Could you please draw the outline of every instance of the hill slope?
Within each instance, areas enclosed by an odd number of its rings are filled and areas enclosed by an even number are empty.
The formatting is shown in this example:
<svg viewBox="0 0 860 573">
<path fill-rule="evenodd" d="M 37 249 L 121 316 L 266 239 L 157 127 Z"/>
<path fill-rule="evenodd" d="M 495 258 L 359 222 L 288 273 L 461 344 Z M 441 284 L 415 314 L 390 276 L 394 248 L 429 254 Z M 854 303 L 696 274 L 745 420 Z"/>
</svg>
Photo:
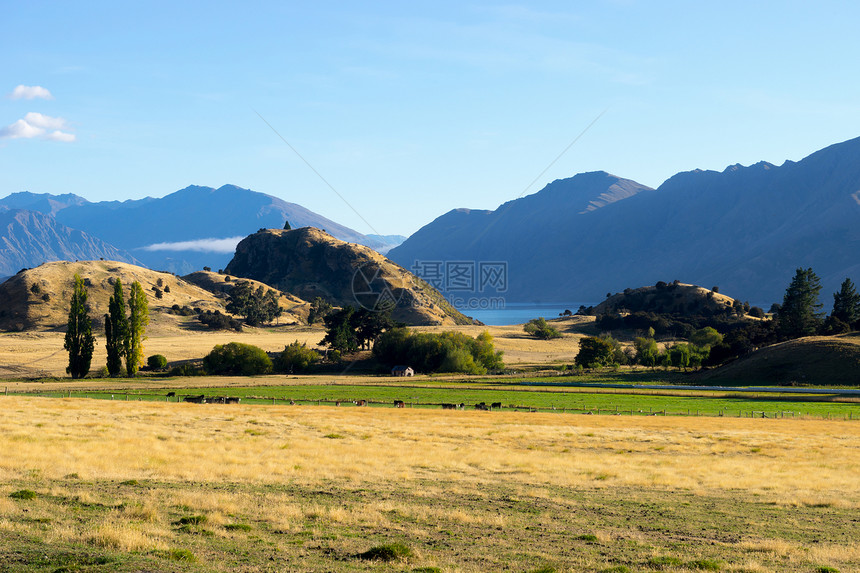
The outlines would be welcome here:
<svg viewBox="0 0 860 573">
<path fill-rule="evenodd" d="M 114 261 L 81 261 L 77 262 L 53 262 L 20 272 L 0 285 L 0 330 L 65 329 L 67 321 L 74 274 L 78 273 L 87 285 L 89 312 L 96 328 L 102 328 L 104 315 L 108 312 L 108 301 L 113 292 L 113 280 L 121 279 L 127 298 L 132 281 L 139 281 L 146 292 L 150 310 L 151 332 L 175 327 L 179 317 L 165 312 L 174 305 L 224 312 L 225 299 L 170 273 L 153 271 L 142 267 Z M 279 322 L 303 322 L 302 313 L 306 317 L 307 311 L 297 307 L 295 314 L 282 317 Z M 170 292 L 164 292 L 161 299 L 156 298 L 153 286 L 169 287 Z M 288 305 L 291 311 L 295 305 Z"/>
<path fill-rule="evenodd" d="M 398 320 L 415 325 L 438 324 L 468 324 L 472 321 L 454 309 L 435 289 L 366 246 L 343 242 L 318 229 L 308 227 L 294 230 L 264 229 L 240 241 L 234 257 L 225 270 L 227 274 L 257 280 L 298 296 L 305 300 L 313 300 L 317 295 L 336 305 L 343 306 L 348 305 L 376 310 L 389 302 L 395 305 L 392 315 Z"/>
<path fill-rule="evenodd" d="M 602 300 L 606 291 L 632 284 L 651 284 L 678 279 L 697 284 L 718 286 L 760 306 L 780 300 L 797 267 L 812 267 L 822 279 L 823 293 L 834 292 L 845 277 L 860 275 L 860 138 L 825 148 L 796 163 L 789 161 L 779 167 L 763 162 L 747 167 L 732 165 L 722 172 L 696 170 L 672 176 L 655 191 L 604 173 L 591 173 L 552 183 L 538 193 L 505 204 L 493 211 L 456 210 L 437 218 L 388 254 L 394 261 L 411 267 L 416 261 L 506 261 L 508 266 L 509 283 L 506 298 L 512 301 L 538 301 Z M 616 200 L 595 202 L 605 193 Z M 617 193 L 618 186 L 629 188 L 631 193 Z"/>
<path fill-rule="evenodd" d="M 810 384 L 828 386 L 839 385 L 860 386 L 860 333 L 832 337 L 810 337 L 793 340 L 766 347 L 717 369 L 705 371 L 695 376 L 702 382 L 710 384 L 777 385 Z"/>
</svg>

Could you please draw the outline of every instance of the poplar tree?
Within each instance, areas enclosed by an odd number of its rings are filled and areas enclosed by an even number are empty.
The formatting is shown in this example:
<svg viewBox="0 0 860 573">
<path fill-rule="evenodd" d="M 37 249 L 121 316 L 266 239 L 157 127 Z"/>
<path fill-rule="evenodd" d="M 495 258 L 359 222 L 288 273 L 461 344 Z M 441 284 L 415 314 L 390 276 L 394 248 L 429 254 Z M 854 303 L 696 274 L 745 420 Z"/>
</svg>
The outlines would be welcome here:
<svg viewBox="0 0 860 573">
<path fill-rule="evenodd" d="M 114 285 L 114 292 L 109 301 L 109 314 L 105 315 L 105 327 L 107 358 L 107 368 L 111 377 L 116 377 L 120 375 L 122 368 L 122 363 L 125 352 L 125 341 L 129 333 L 122 283 L 118 278 Z"/>
<path fill-rule="evenodd" d="M 83 281 L 79 275 L 75 273 L 73 292 L 70 307 L 67 330 L 64 342 L 64 348 L 69 352 L 69 364 L 66 370 L 73 378 L 82 378 L 89 372 L 94 349 L 95 339 L 92 333 L 92 323 L 88 315 L 86 306 L 87 300 L 87 291 Z"/>
<path fill-rule="evenodd" d="M 128 303 L 129 309 L 128 330 L 124 340 L 124 347 L 127 375 L 133 377 L 142 363 L 143 357 L 143 342 L 146 338 L 145 333 L 149 318 L 147 298 L 144 290 L 139 282 L 135 281 L 132 285 Z"/>
</svg>

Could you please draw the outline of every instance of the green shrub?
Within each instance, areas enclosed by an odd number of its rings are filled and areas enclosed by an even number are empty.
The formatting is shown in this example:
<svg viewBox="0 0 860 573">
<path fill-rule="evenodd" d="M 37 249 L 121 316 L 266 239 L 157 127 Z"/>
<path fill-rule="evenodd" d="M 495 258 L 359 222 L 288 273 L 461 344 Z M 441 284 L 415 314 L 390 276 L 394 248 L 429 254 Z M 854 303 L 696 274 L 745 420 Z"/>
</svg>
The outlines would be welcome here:
<svg viewBox="0 0 860 573">
<path fill-rule="evenodd" d="M 26 489 L 22 489 L 11 493 L 10 492 L 9 497 L 13 499 L 28 500 L 34 499 L 38 496 L 34 491 Z"/>
<path fill-rule="evenodd" d="M 525 324 L 523 329 L 527 333 L 534 336 L 539 339 L 547 340 L 552 339 L 561 338 L 562 334 L 553 326 L 548 324 L 543 317 L 538 317 L 540 318 L 530 320 L 529 322 Z"/>
<path fill-rule="evenodd" d="M 400 543 L 394 543 L 374 547 L 358 555 L 361 559 L 387 562 L 412 556 L 412 552 L 410 548 Z"/>
<path fill-rule="evenodd" d="M 251 375 L 266 374 L 272 371 L 273 365 L 271 360 L 264 350 L 252 345 L 236 342 L 232 342 L 225 345 L 216 345 L 213 349 L 203 360 L 204 368 L 209 374 L 224 375 Z"/>
<path fill-rule="evenodd" d="M 162 355 L 156 354 L 148 357 L 147 362 L 148 367 L 152 370 L 160 370 L 166 367 L 167 363 L 167 359 Z"/>
<path fill-rule="evenodd" d="M 174 366 L 169 372 L 169 376 L 196 376 L 205 375 L 205 372 L 201 368 L 190 363 L 185 363 L 178 365 Z"/>
<path fill-rule="evenodd" d="M 820 566 L 815 569 L 815 573 L 839 573 L 839 570 L 835 568 L 827 566 Z"/>
<path fill-rule="evenodd" d="M 461 372 L 473 374 L 484 374 L 491 370 L 503 370 L 502 352 L 495 351 L 492 341 L 492 336 L 485 332 L 473 338 L 461 333 L 450 332 L 434 333 L 415 333 L 405 328 L 393 328 L 384 332 L 379 338 L 373 348 L 374 357 L 382 363 L 391 366 L 405 363 L 420 372 Z"/>
<path fill-rule="evenodd" d="M 278 372 L 290 373 L 295 372 L 302 372 L 307 370 L 321 359 L 319 352 L 314 349 L 308 348 L 305 343 L 300 343 L 296 340 L 295 342 L 285 347 L 284 351 L 277 355 L 274 361 L 274 370 Z"/>
</svg>

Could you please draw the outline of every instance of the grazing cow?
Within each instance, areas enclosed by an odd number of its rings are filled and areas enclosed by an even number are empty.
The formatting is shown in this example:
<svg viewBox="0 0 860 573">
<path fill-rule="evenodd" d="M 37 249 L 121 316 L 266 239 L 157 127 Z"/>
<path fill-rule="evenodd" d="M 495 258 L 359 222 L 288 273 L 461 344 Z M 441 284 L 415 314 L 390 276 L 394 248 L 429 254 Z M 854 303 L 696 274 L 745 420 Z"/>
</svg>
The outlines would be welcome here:
<svg viewBox="0 0 860 573">
<path fill-rule="evenodd" d="M 442 405 L 442 409 L 445 410 L 453 410 L 457 408 L 457 405 L 449 403 L 443 403 Z"/>
<path fill-rule="evenodd" d="M 201 404 L 205 403 L 205 395 L 200 395 L 198 396 L 185 396 L 183 400 L 186 402 Z"/>
<path fill-rule="evenodd" d="M 166 394 L 166 397 L 170 398 L 171 397 L 175 397 L 176 395 L 176 393 L 174 392 L 170 392 Z"/>
<path fill-rule="evenodd" d="M 230 404 L 239 404 L 242 398 L 238 397 L 227 397 L 225 403 Z"/>
<path fill-rule="evenodd" d="M 335 401 L 335 406 L 338 407 L 340 406 L 341 402 L 339 401 Z"/>
<path fill-rule="evenodd" d="M 295 401 L 291 399 L 290 398 L 289 404 L 291 405 L 295 405 Z"/>
<path fill-rule="evenodd" d="M 475 409 L 478 410 L 489 411 L 489 409 L 487 405 L 483 402 L 482 402 L 475 405 Z"/>
<path fill-rule="evenodd" d="M 367 405 L 367 401 L 365 400 L 358 400 L 353 403 L 357 406 L 365 406 Z"/>
<path fill-rule="evenodd" d="M 400 400 L 395 400 L 394 402 L 394 406 L 397 408 L 405 408 L 405 402 L 404 402 Z"/>
<path fill-rule="evenodd" d="M 496 402 L 491 404 L 490 409 L 501 409 L 502 407 L 502 403 L 500 402 Z"/>
<path fill-rule="evenodd" d="M 456 405 L 458 410 L 464 410 L 465 408 L 465 404 L 463 403 L 459 403 L 461 404 Z"/>
</svg>

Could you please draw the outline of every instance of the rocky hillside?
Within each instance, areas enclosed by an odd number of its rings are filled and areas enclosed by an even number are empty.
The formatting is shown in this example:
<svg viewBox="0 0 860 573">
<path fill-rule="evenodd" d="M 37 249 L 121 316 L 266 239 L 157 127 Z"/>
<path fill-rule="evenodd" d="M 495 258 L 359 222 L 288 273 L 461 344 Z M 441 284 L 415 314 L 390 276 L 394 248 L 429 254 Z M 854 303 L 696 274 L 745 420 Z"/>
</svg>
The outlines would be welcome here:
<svg viewBox="0 0 860 573">
<path fill-rule="evenodd" d="M 293 230 L 263 229 L 238 243 L 234 257 L 225 270 L 227 275 L 254 279 L 309 301 L 318 296 L 337 306 L 349 305 L 375 310 L 392 305 L 394 318 L 411 325 L 468 324 L 474 322 L 456 310 L 432 287 L 368 247 L 341 241 L 316 228 L 302 228 Z"/>
<path fill-rule="evenodd" d="M 62 329 L 66 327 L 74 274 L 79 274 L 87 286 L 90 314 L 97 328 L 102 328 L 104 315 L 108 310 L 108 301 L 113 292 L 115 279 L 121 279 L 127 297 L 131 283 L 140 282 L 148 296 L 150 312 L 151 330 L 174 327 L 180 318 L 168 311 L 174 305 L 224 312 L 225 299 L 170 273 L 153 271 L 138 266 L 112 261 L 48 262 L 36 268 L 22 271 L 0 284 L 0 330 Z M 280 317 L 281 322 L 303 322 L 301 309 L 296 315 Z M 162 289 L 162 298 L 156 298 L 154 287 Z"/>
</svg>

